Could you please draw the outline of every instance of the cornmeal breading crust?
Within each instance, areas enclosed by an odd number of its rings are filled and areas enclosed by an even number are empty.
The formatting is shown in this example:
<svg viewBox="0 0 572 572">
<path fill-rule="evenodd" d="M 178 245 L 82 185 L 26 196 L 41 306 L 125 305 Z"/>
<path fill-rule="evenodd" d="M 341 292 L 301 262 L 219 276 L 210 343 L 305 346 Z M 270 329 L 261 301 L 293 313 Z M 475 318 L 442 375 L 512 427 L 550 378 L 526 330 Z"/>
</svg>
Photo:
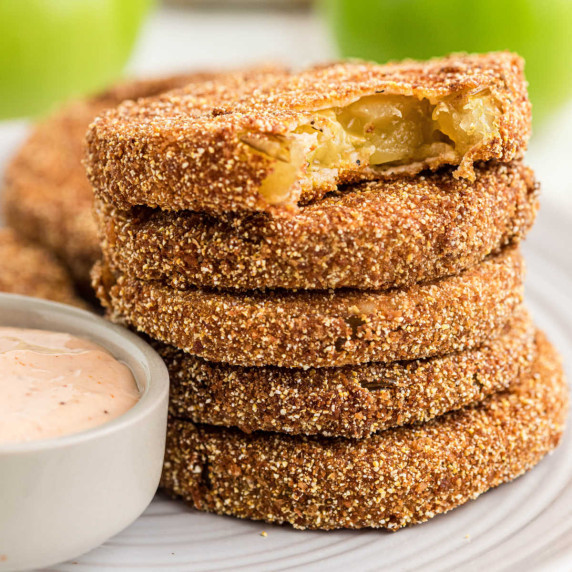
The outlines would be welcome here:
<svg viewBox="0 0 572 572">
<path fill-rule="evenodd" d="M 95 202 L 104 254 L 114 268 L 148 280 L 159 280 L 181 289 L 196 286 L 241 290 L 273 288 L 298 289 L 322 289 L 346 287 L 371 290 L 410 286 L 416 283 L 459 273 L 511 242 L 518 242 L 532 225 L 537 209 L 537 187 L 531 170 L 518 163 L 507 164 L 489 164 L 476 168 L 477 180 L 473 183 L 453 178 L 451 170 L 410 178 L 402 177 L 390 182 L 374 182 L 350 188 L 303 207 L 294 215 L 279 213 L 256 213 L 248 215 L 227 215 L 216 218 L 204 214 L 188 212 L 170 213 L 145 207 L 123 211 L 100 201 Z"/>
<path fill-rule="evenodd" d="M 47 299 L 76 306 L 85 307 L 85 305 L 75 293 L 72 282 L 67 272 L 51 253 L 35 245 L 28 243 L 20 238 L 11 229 L 1 228 L 0 233 L 0 291 Z"/>
<path fill-rule="evenodd" d="M 229 80 L 185 88 L 135 103 L 127 103 L 95 120 L 88 133 L 87 170 L 96 192 L 102 199 L 123 208 L 135 205 L 145 205 L 170 210 L 189 210 L 214 213 L 295 208 L 297 203 L 319 198 L 339 185 L 401 173 L 412 175 L 427 167 L 434 169 L 451 159 L 441 158 L 378 169 L 359 161 L 343 166 L 332 180 L 301 183 L 304 167 L 287 195 L 277 205 L 261 192 L 261 185 L 284 159 L 261 152 L 247 142 L 255 138 L 285 141 L 296 126 L 309 121 L 314 111 L 346 105 L 371 94 L 396 94 L 430 100 L 488 92 L 498 105 L 497 133 L 474 145 L 462 158 L 456 175 L 473 179 L 473 162 L 493 160 L 508 162 L 522 157 L 530 132 L 530 110 L 521 58 L 506 51 L 480 55 L 458 55 L 422 62 L 407 61 L 383 66 L 352 61 L 318 67 L 290 76 L 243 81 Z"/>
<path fill-rule="evenodd" d="M 298 528 L 332 529 L 339 528 L 383 527 L 394 529 L 424 521 L 460 505 L 493 487 L 513 479 L 532 467 L 557 446 L 562 434 L 568 405 L 568 389 L 556 352 L 542 334 L 538 335 L 538 356 L 531 374 L 505 392 L 494 394 L 481 404 L 444 415 L 424 424 L 388 430 L 360 440 L 319 437 L 303 437 L 260 432 L 249 435 L 236 430 L 194 424 L 174 418 L 169 425 L 166 458 L 162 480 L 162 487 L 174 496 L 181 497 L 200 510 L 271 522 L 287 522 Z"/>
<path fill-rule="evenodd" d="M 510 247 L 458 275 L 405 289 L 374 292 L 351 290 L 287 292 L 279 291 L 237 293 L 196 289 L 181 291 L 125 274 L 113 274 L 105 264 L 94 268 L 94 286 L 111 319 L 128 324 L 156 339 L 211 361 L 247 366 L 275 365 L 285 367 L 329 367 L 378 361 L 385 362 L 434 356 L 472 348 L 493 336 L 507 323 L 522 299 L 524 264 L 518 248 Z"/>
<path fill-rule="evenodd" d="M 302 369 L 267 367 L 248 368 L 211 363 L 166 345 L 154 343 L 168 367 L 171 381 L 170 412 L 173 417 L 189 419 L 193 422 L 236 427 L 246 432 L 262 430 L 296 434 L 313 434 L 359 438 L 391 427 L 426 421 L 439 415 L 483 400 L 491 394 L 505 389 L 528 375 L 536 355 L 535 330 L 527 312 L 522 307 L 498 336 L 476 349 L 427 359 L 385 364 L 375 363 L 335 368 L 318 368 Z"/>
<path fill-rule="evenodd" d="M 26 239 L 39 244 L 51 251 L 68 267 L 76 281 L 84 286 L 89 284 L 89 274 L 100 253 L 99 242 L 92 212 L 93 191 L 85 173 L 83 163 L 85 134 L 89 125 L 96 116 L 124 101 L 157 94 L 191 83 L 210 80 L 218 74 L 198 72 L 145 80 L 137 80 L 118 85 L 92 98 L 73 102 L 35 126 L 27 140 L 8 165 L 2 197 L 7 223 Z"/>
</svg>

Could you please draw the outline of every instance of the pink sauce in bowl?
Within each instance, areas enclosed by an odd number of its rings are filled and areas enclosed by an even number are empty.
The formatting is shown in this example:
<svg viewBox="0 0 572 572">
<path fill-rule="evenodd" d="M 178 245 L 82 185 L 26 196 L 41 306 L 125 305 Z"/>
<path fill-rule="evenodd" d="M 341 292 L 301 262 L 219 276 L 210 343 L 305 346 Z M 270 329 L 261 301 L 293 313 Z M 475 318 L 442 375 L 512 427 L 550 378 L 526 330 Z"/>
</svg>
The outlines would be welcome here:
<svg viewBox="0 0 572 572">
<path fill-rule="evenodd" d="M 145 509 L 154 497 L 160 480 L 165 448 L 168 405 L 169 379 L 166 366 L 153 348 L 135 334 L 92 313 L 49 301 L 0 292 L 0 335 L 2 342 L 0 372 L 0 429 L 3 433 L 0 445 L 0 571 L 59 568 L 56 563 L 74 559 L 99 545 L 132 523 Z M 86 383 L 71 394 L 61 399 L 60 387 L 47 406 L 41 405 L 48 423 L 40 422 L 40 414 L 30 415 L 31 405 L 21 406 L 25 393 L 16 393 L 12 407 L 6 407 L 6 395 L 13 395 L 14 382 L 6 386 L 8 367 L 7 353 L 25 350 L 50 356 L 62 354 L 62 363 L 89 350 L 105 352 L 103 363 L 116 359 L 121 367 L 111 366 L 112 391 L 105 393 L 97 383 L 88 383 L 90 375 L 75 374 L 76 378 L 85 379 Z M 82 410 L 77 422 L 59 428 L 60 408 L 75 407 L 75 396 L 85 394 L 77 400 L 90 404 L 102 423 L 95 426 L 90 411 Z M 118 417 L 106 422 L 111 416 L 103 412 L 118 402 L 117 371 L 133 374 L 136 384 L 129 377 L 128 396 L 122 407 L 113 410 Z M 34 328 L 33 335 L 53 335 L 45 330 L 68 332 L 54 337 L 18 340 L 18 328 Z M 41 377 L 35 389 L 54 388 Z M 15 435 L 15 420 L 26 428 L 26 433 Z M 45 374 L 54 370 L 40 362 L 36 368 Z M 53 422 L 56 431 L 38 433 L 38 426 L 45 429 Z M 73 335 L 79 337 L 80 347 L 71 341 Z M 67 374 L 81 369 L 74 365 L 68 368 Z M 30 416 L 34 424 L 30 430 Z"/>
<path fill-rule="evenodd" d="M 0 444 L 24 442 L 52 438 L 80 432 L 103 424 L 122 415 L 137 403 L 140 393 L 130 369 L 111 355 L 107 350 L 92 342 L 64 333 L 6 327 L 0 327 Z"/>
</svg>

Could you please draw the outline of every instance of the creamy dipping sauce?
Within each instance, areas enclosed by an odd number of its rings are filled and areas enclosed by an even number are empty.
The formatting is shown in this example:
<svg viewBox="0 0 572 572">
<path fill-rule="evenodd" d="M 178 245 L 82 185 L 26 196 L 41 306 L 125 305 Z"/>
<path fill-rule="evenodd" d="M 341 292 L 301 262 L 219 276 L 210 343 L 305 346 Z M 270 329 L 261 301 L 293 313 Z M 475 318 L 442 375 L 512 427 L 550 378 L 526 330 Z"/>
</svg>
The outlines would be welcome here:
<svg viewBox="0 0 572 572">
<path fill-rule="evenodd" d="M 134 378 L 129 368 L 113 357 L 108 351 L 94 343 L 63 333 L 5 327 L 0 327 L 0 444 L 46 439 L 79 432 L 105 423 L 123 414 L 138 401 L 140 394 Z"/>
</svg>

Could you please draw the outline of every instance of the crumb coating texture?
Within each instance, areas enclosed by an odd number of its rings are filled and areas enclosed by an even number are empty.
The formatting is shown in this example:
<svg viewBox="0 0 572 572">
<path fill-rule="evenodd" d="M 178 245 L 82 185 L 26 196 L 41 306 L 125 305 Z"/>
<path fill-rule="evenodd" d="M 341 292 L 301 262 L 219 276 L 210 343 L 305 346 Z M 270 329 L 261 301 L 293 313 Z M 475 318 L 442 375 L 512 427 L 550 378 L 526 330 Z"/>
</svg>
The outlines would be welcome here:
<svg viewBox="0 0 572 572">
<path fill-rule="evenodd" d="M 493 160 L 509 162 L 522 156 L 530 133 L 530 110 L 521 58 L 506 51 L 480 55 L 458 55 L 422 62 L 407 61 L 383 65 L 351 61 L 321 66 L 287 76 L 270 74 L 263 80 L 237 77 L 172 91 L 161 96 L 123 105 L 97 118 L 88 131 L 87 170 L 95 191 L 102 199 L 123 208 L 135 205 L 145 205 L 170 210 L 188 210 L 218 214 L 226 212 L 295 209 L 298 203 L 319 198 L 339 185 L 392 175 L 398 172 L 414 175 L 426 167 L 435 168 L 448 161 L 419 162 L 382 170 L 360 162 L 342 167 L 336 177 L 303 187 L 300 173 L 287 198 L 277 206 L 270 205 L 260 186 L 278 167 L 281 160 L 258 151 L 244 142 L 244 135 L 285 140 L 296 126 L 310 121 L 315 111 L 349 104 L 365 96 L 378 93 L 395 94 L 431 100 L 450 97 L 463 97 L 485 92 L 490 93 L 499 108 L 495 135 L 472 147 L 462 159 L 456 175 L 472 179 L 474 162 Z"/>
<path fill-rule="evenodd" d="M 391 427 L 426 421 L 444 413 L 481 401 L 493 393 L 506 389 L 527 375 L 536 356 L 535 331 L 529 314 L 520 307 L 511 321 L 497 337 L 472 350 L 426 359 L 385 364 L 375 363 L 335 368 L 315 368 L 305 369 L 266 367 L 248 368 L 211 363 L 166 345 L 155 343 L 156 348 L 168 367 L 171 381 L 170 416 L 198 423 L 236 427 L 247 433 L 260 430 L 297 434 L 313 434 L 359 438 Z"/>
<path fill-rule="evenodd" d="M 408 286 L 461 272 L 507 244 L 519 241 L 532 226 L 538 207 L 538 189 L 532 171 L 520 163 L 490 164 L 477 167 L 475 183 L 454 178 L 450 169 L 413 178 L 401 177 L 391 181 L 373 182 L 351 187 L 300 208 L 294 215 L 281 213 L 228 214 L 217 218 L 189 211 L 174 213 L 143 207 L 123 211 L 96 200 L 96 213 L 104 255 L 112 267 L 147 280 L 160 280 L 179 290 L 194 286 L 241 290 L 273 288 L 296 289 L 323 289 L 347 287 L 362 289 L 382 289 Z"/>
<path fill-rule="evenodd" d="M 67 266 L 75 280 L 84 285 L 90 284 L 89 272 L 100 254 L 99 242 L 92 212 L 93 190 L 86 176 L 83 164 L 85 134 L 90 124 L 96 116 L 126 100 L 131 100 L 154 95 L 185 85 L 210 80 L 218 74 L 196 72 L 159 78 L 131 81 L 117 85 L 102 93 L 91 98 L 72 102 L 35 126 L 28 138 L 7 166 L 2 199 L 7 223 L 20 235 L 30 241 L 40 244 L 50 250 Z"/>
<path fill-rule="evenodd" d="M 75 293 L 71 279 L 67 272 L 51 253 L 37 246 L 31 244 L 18 237 L 11 229 L 0 229 L 0 291 L 46 299 L 82 307 L 86 306 Z"/>
<path fill-rule="evenodd" d="M 504 392 L 495 394 L 479 405 L 450 413 L 424 424 L 388 430 L 360 440 L 319 437 L 299 437 L 273 433 L 244 434 L 237 430 L 212 427 L 175 419 L 170 422 L 162 485 L 170 494 L 184 499 L 200 510 L 271 522 L 289 523 L 298 528 L 322 529 L 376 527 L 394 529 L 425 521 L 475 498 L 489 489 L 517 477 L 531 468 L 558 445 L 563 431 L 568 405 L 568 389 L 556 351 L 543 336 L 538 335 L 538 356 L 530 375 Z"/>
<path fill-rule="evenodd" d="M 126 274 L 113 274 L 104 263 L 94 268 L 94 288 L 112 320 L 129 325 L 154 338 L 211 361 L 247 366 L 275 365 L 285 367 L 329 367 L 378 361 L 386 362 L 434 356 L 472 348 L 493 336 L 507 323 L 522 300 L 524 264 L 518 248 L 511 247 L 458 275 L 402 290 L 376 291 L 341 290 L 288 292 L 284 291 L 237 293 L 196 289 L 185 291 L 175 290 L 156 282 L 148 282 Z"/>
</svg>

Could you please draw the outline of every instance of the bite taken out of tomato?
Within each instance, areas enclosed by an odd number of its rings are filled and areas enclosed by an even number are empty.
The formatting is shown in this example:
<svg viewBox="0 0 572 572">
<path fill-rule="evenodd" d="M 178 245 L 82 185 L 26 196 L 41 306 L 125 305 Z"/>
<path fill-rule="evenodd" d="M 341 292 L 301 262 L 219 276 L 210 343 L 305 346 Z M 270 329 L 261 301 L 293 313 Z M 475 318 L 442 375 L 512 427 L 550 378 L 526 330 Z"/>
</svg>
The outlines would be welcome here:
<svg viewBox="0 0 572 572">
<path fill-rule="evenodd" d="M 544 117 L 556 109 L 572 96 L 572 0 L 323 0 L 323 7 L 342 55 L 346 57 L 355 57 L 382 62 L 407 58 L 424 59 L 461 51 L 473 53 L 507 49 L 518 53 L 525 58 L 530 95 L 533 103 L 535 120 Z"/>
<path fill-rule="evenodd" d="M 0 118 L 6 118 L 35 115 L 48 111 L 57 102 L 100 89 L 119 76 L 129 56 L 142 21 L 154 0 L 0 0 Z"/>
</svg>

